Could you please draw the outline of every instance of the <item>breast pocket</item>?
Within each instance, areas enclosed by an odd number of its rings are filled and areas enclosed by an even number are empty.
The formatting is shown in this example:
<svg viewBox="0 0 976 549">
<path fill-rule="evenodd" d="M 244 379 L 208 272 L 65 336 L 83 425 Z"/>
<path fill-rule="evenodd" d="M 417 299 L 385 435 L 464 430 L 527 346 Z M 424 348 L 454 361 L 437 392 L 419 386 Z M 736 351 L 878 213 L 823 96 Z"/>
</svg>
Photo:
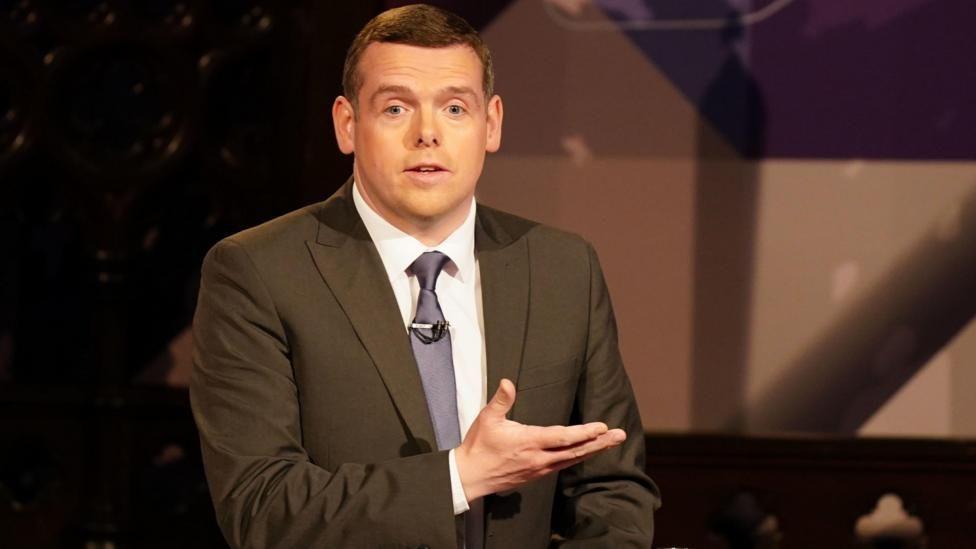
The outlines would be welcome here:
<svg viewBox="0 0 976 549">
<path fill-rule="evenodd" d="M 519 373 L 517 389 L 520 392 L 556 384 L 578 378 L 578 370 L 579 358 L 573 357 L 541 365 L 524 367 Z"/>
<path fill-rule="evenodd" d="M 537 425 L 547 425 L 566 424 L 569 420 L 580 372 L 579 368 L 580 362 L 578 358 L 574 357 L 533 367 L 522 368 L 518 380 L 516 401 L 512 418 L 523 423 Z"/>
</svg>

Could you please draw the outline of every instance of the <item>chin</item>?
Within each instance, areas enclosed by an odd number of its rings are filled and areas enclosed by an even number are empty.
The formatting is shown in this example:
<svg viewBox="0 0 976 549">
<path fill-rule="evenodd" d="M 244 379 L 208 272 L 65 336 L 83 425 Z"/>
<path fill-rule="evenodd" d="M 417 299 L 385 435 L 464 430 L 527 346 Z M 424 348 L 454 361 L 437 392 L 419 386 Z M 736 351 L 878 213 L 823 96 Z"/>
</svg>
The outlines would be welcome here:
<svg viewBox="0 0 976 549">
<path fill-rule="evenodd" d="M 428 208 L 413 208 L 409 210 L 410 216 L 419 222 L 425 225 L 430 225 L 445 217 L 449 214 L 449 210 Z"/>
<path fill-rule="evenodd" d="M 432 200 L 426 201 L 419 201 L 406 208 L 414 218 L 426 224 L 431 224 L 450 216 L 459 210 L 462 201 Z"/>
</svg>

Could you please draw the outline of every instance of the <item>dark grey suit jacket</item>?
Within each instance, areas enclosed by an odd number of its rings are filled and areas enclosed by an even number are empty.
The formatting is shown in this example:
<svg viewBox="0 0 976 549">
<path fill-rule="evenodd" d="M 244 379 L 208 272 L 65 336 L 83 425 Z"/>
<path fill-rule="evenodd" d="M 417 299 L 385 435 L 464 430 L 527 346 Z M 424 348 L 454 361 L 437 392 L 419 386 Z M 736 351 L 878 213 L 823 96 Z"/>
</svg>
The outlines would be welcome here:
<svg viewBox="0 0 976 549">
<path fill-rule="evenodd" d="M 456 540 L 447 452 L 438 451 L 413 356 L 396 301 L 377 252 L 353 204 L 349 182 L 332 198 L 222 240 L 206 256 L 194 325 L 195 361 L 190 390 L 207 476 L 221 529 L 232 546 L 261 548 L 360 547 L 456 547 Z M 487 548 L 542 548 L 551 544 L 590 547 L 649 547 L 653 528 L 652 514 L 659 501 L 656 487 L 645 474 L 643 433 L 631 388 L 620 359 L 612 308 L 593 248 L 579 237 L 478 205 L 475 243 L 481 274 L 489 395 L 504 377 L 517 382 L 518 396 L 510 418 L 527 424 L 546 425 L 599 421 L 627 430 L 627 443 L 574 467 L 509 492 L 485 498 Z"/>
</svg>

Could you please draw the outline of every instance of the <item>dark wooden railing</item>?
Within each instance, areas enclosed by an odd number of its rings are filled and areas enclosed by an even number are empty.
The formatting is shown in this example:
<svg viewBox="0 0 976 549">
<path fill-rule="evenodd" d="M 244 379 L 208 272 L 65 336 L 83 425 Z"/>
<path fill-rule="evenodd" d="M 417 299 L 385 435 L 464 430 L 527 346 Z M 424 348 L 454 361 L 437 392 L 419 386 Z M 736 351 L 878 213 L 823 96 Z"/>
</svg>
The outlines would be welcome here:
<svg viewBox="0 0 976 549">
<path fill-rule="evenodd" d="M 806 437 L 743 437 L 723 435 L 649 434 L 647 468 L 661 489 L 664 504 L 656 515 L 655 547 L 726 548 L 767 548 L 924 547 L 936 549 L 976 549 L 976 440 L 955 440 Z"/>
<path fill-rule="evenodd" d="M 664 505 L 657 513 L 654 547 L 685 547 L 697 549 L 896 548 L 976 549 L 976 441 L 954 440 L 805 437 L 755 437 L 691 434 L 648 434 L 647 469 L 662 491 Z M 166 390 L 129 391 L 113 399 L 92 399 L 83 393 L 64 394 L 18 389 L 0 394 L 0 547 L 136 547 L 140 548 L 189 547 L 205 549 L 226 547 L 217 530 L 202 474 L 195 429 L 189 414 L 185 393 Z M 113 448 L 122 457 L 111 462 L 114 469 L 93 477 L 86 472 L 100 468 L 101 448 Z M 116 502 L 116 513 L 103 515 L 101 501 Z"/>
</svg>

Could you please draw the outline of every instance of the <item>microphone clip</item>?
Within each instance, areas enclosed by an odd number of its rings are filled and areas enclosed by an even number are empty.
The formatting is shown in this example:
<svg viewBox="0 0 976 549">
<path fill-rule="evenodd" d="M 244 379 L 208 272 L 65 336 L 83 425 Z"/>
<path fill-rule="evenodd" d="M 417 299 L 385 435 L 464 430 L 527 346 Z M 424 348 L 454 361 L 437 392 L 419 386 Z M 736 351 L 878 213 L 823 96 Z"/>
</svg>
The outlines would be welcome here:
<svg viewBox="0 0 976 549">
<path fill-rule="evenodd" d="M 449 333 L 450 324 L 445 320 L 439 320 L 433 324 L 415 323 L 411 323 L 410 328 L 420 341 L 425 344 L 430 344 L 440 340 Z M 424 331 L 429 330 L 429 335 Z"/>
</svg>

